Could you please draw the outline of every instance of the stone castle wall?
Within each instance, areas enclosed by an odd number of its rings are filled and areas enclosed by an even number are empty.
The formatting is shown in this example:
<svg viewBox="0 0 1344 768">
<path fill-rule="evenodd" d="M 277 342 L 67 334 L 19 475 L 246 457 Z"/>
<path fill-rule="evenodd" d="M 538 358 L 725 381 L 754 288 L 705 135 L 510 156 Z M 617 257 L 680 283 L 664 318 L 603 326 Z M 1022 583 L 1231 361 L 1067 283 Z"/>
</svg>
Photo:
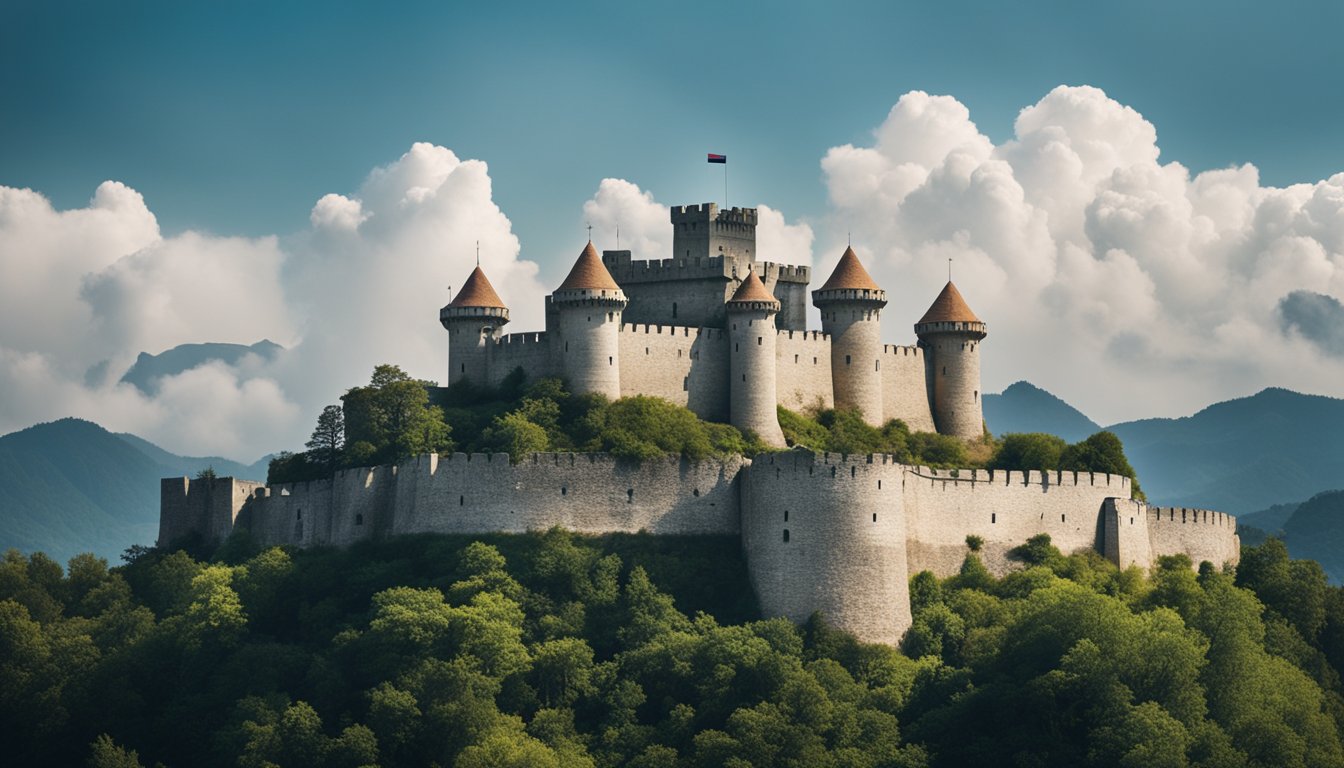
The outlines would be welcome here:
<svg viewBox="0 0 1344 768">
<path fill-rule="evenodd" d="M 533 454 L 515 466 L 505 454 L 425 455 L 399 465 L 341 471 L 331 480 L 269 486 L 223 478 L 211 480 L 164 479 L 159 544 L 168 545 L 191 535 L 221 542 L 236 527 L 247 528 L 260 545 L 344 545 L 380 535 L 419 533 L 519 533 L 558 526 L 588 534 L 647 531 L 654 534 L 740 535 L 752 583 L 765 615 L 802 620 L 815 611 L 867 642 L 895 643 L 909 625 L 908 577 L 926 569 L 943 578 L 957 572 L 966 554 L 968 534 L 982 537 L 981 559 L 999 576 L 1018 566 L 1007 552 L 1042 532 L 1064 553 L 1092 548 L 1119 565 L 1149 567 L 1162 555 L 1186 553 L 1193 562 L 1237 563 L 1240 548 L 1233 516 L 1203 510 L 1159 508 L 1130 500 L 1130 480 L 1100 473 L 939 470 L 901 465 L 886 455 L 845 456 L 796 450 L 749 458 L 735 457 L 695 462 L 673 457 L 636 463 L 601 454 Z"/>
<path fill-rule="evenodd" d="M 883 352 L 880 358 L 882 378 L 882 398 L 884 419 L 902 419 L 911 431 L 934 432 L 935 426 L 928 394 L 923 350 L 916 346 L 883 345 Z"/>
<path fill-rule="evenodd" d="M 797 412 L 805 411 L 819 405 L 824 408 L 832 408 L 834 403 L 831 363 L 831 346 L 830 337 L 820 331 L 801 331 L 781 330 L 776 333 L 776 391 L 778 404 Z"/>
<path fill-rule="evenodd" d="M 704 420 L 728 422 L 729 383 L 728 378 L 728 342 L 722 329 L 626 324 L 620 332 L 621 396 L 644 395 L 656 396 L 689 408 Z"/>
</svg>

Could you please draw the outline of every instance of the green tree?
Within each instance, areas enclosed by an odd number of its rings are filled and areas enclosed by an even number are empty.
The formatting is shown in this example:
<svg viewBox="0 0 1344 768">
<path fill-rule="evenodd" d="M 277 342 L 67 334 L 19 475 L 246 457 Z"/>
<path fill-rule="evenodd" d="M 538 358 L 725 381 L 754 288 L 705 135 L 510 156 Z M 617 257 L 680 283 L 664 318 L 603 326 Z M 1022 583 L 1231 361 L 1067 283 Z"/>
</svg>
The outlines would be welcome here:
<svg viewBox="0 0 1344 768">
<path fill-rule="evenodd" d="M 1127 460 L 1121 441 L 1113 432 L 1101 431 L 1078 443 L 1069 446 L 1060 454 L 1059 469 L 1065 470 L 1100 472 L 1129 477 L 1132 481 L 1132 492 L 1135 498 L 1143 498 L 1135 471 Z"/>
<path fill-rule="evenodd" d="M 1059 468 L 1062 455 L 1068 447 L 1066 442 L 1057 436 L 1043 433 L 1011 433 L 1003 436 L 1001 443 L 986 468 L 995 469 L 1023 471 L 1032 470 L 1055 470 Z"/>
<path fill-rule="evenodd" d="M 309 461 L 324 468 L 329 476 L 335 474 L 345 442 L 344 410 L 338 405 L 327 405 L 318 417 L 316 426 L 307 444 Z"/>
</svg>

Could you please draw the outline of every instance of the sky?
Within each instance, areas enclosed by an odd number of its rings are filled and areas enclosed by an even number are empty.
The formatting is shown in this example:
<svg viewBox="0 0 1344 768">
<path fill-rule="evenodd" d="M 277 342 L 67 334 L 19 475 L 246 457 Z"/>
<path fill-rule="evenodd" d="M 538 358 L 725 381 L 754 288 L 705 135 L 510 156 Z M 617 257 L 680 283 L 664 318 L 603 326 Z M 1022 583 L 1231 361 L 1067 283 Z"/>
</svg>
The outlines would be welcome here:
<svg viewBox="0 0 1344 768">
<path fill-rule="evenodd" d="M 910 326 L 940 289 L 951 257 L 959 288 L 990 329 L 981 370 L 987 393 L 1024 378 L 1059 395 L 1101 423 L 1186 413 L 1270 386 L 1344 397 L 1344 99 L 1344 6 L 1330 2 L 908 3 L 123 3 L 8 0 L 0 10 L 0 433 L 71 414 L 144 436 L 174 451 L 245 459 L 301 445 L 319 410 L 381 362 L 396 362 L 426 379 L 444 377 L 447 343 L 435 312 L 471 267 L 480 240 L 482 264 L 513 310 L 512 332 L 540 328 L 542 297 L 562 279 L 592 227 L 598 247 L 613 247 L 616 224 L 638 259 L 669 254 L 666 205 L 724 200 L 722 168 L 704 163 L 706 151 L 729 155 L 729 204 L 760 206 L 762 257 L 814 266 L 820 283 L 849 238 L 892 301 L 883 315 L 887 342 L 913 343 Z M 117 382 L 136 354 L 204 340 L 252 343 L 264 337 L 288 347 L 282 358 L 206 366 L 173 378 L 150 397 Z"/>
</svg>

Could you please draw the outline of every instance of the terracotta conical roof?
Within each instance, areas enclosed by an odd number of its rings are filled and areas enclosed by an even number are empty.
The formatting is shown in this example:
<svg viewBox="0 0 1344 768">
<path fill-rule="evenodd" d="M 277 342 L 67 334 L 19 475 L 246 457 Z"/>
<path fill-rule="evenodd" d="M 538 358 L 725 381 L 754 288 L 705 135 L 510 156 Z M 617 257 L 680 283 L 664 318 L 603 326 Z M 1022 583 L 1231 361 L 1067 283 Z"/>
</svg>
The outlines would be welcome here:
<svg viewBox="0 0 1344 768">
<path fill-rule="evenodd" d="M 448 307 L 474 307 L 507 308 L 491 284 L 478 264 L 469 276 L 456 297 L 449 303 Z"/>
<path fill-rule="evenodd" d="M 981 322 L 971 310 L 953 283 L 949 281 L 922 318 L 917 322 L 920 324 L 946 322 L 968 322 L 977 323 Z"/>
<path fill-rule="evenodd" d="M 592 290 L 620 290 L 620 288 L 603 264 L 593 244 L 589 241 L 583 250 L 566 278 L 557 290 L 571 290 L 575 289 Z"/>
<path fill-rule="evenodd" d="M 751 270 L 728 303 L 750 303 L 757 302 L 778 303 L 777 299 L 766 288 L 755 272 Z"/>
<path fill-rule="evenodd" d="M 876 291 L 881 290 L 873 280 L 858 258 L 852 247 L 848 247 L 844 253 L 826 282 L 819 290 L 823 291 L 834 290 L 865 290 Z"/>
</svg>

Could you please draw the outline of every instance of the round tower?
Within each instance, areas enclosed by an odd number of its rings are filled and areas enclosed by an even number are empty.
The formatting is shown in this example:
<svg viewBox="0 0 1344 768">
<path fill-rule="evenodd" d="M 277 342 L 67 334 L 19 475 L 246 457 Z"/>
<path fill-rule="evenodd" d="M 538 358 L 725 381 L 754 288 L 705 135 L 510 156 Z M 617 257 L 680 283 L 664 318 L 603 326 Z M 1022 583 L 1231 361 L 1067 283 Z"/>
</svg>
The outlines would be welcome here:
<svg viewBox="0 0 1344 768">
<path fill-rule="evenodd" d="M 936 428 L 939 433 L 971 440 L 981 438 L 984 428 L 980 392 L 979 345 L 987 334 L 986 325 L 975 316 L 953 283 L 949 281 L 925 314 L 914 326 L 921 348 L 925 349 L 926 375 L 930 403 Z"/>
<path fill-rule="evenodd" d="M 478 264 L 470 275 L 455 298 L 440 310 L 440 321 L 449 334 L 449 385 L 469 378 L 481 384 L 488 384 L 488 344 L 497 337 L 499 329 L 509 321 L 509 312 Z"/>
<path fill-rule="evenodd" d="M 600 393 L 613 400 L 621 396 L 619 369 L 619 333 L 622 323 L 622 312 L 628 302 L 624 293 L 603 264 L 593 244 L 588 242 L 565 280 L 552 294 L 551 301 L 558 313 L 559 337 L 551 342 L 561 361 L 560 368 L 574 393 Z"/>
<path fill-rule="evenodd" d="M 812 292 L 813 303 L 821 312 L 822 330 L 831 337 L 831 366 L 835 408 L 854 408 L 859 410 L 867 423 L 879 427 L 884 417 L 880 361 L 882 350 L 880 312 L 887 302 L 885 292 L 877 286 L 860 262 L 852 247 L 847 248 L 830 277 L 821 288 Z"/>
<path fill-rule="evenodd" d="M 776 337 L 775 316 L 782 305 L 765 287 L 753 270 L 726 304 L 730 351 L 729 414 L 731 424 L 744 432 L 751 431 L 766 444 L 777 447 L 786 446 L 778 421 L 776 382 Z"/>
</svg>

